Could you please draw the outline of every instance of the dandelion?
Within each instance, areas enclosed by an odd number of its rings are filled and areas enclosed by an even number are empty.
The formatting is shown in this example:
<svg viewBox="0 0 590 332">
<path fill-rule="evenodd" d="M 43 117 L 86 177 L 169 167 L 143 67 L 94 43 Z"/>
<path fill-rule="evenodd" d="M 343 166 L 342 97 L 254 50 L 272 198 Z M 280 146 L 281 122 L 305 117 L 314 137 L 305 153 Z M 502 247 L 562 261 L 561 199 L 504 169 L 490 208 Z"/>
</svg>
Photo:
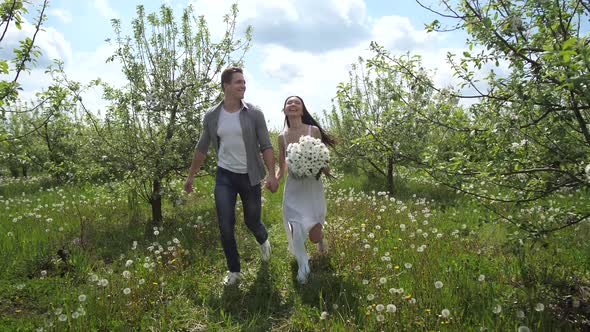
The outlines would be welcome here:
<svg viewBox="0 0 590 332">
<path fill-rule="evenodd" d="M 91 274 L 89 278 L 89 281 L 93 283 L 98 281 L 98 276 L 95 274 Z"/>
<path fill-rule="evenodd" d="M 129 279 L 131 275 L 131 273 L 130 272 L 126 270 L 126 271 L 123 272 L 122 275 L 124 278 Z"/>
<path fill-rule="evenodd" d="M 526 326 L 519 326 L 517 330 L 519 332 L 530 332 L 531 330 Z"/>
<path fill-rule="evenodd" d="M 435 288 L 439 289 L 443 287 L 443 283 L 440 281 L 436 281 L 435 284 Z"/>
<path fill-rule="evenodd" d="M 86 301 L 87 297 L 85 294 L 80 294 L 78 297 L 79 302 L 82 302 Z"/>
<path fill-rule="evenodd" d="M 364 286 L 365 285 L 368 285 L 369 281 L 370 280 L 365 279 L 364 278 L 362 282 Z"/>
<path fill-rule="evenodd" d="M 77 312 L 73 312 L 71 316 L 72 316 L 72 319 L 77 319 L 79 316 L 80 315 L 79 312 L 75 311 Z"/>
<path fill-rule="evenodd" d="M 67 320 L 67 315 L 63 314 L 60 314 L 58 318 L 60 322 L 61 321 L 63 322 Z"/>
<path fill-rule="evenodd" d="M 62 308 L 58 308 L 54 310 L 54 314 L 57 315 L 58 315 L 62 314 L 63 310 Z"/>
<path fill-rule="evenodd" d="M 123 292 L 125 295 L 129 295 L 131 293 L 131 289 L 129 288 L 125 288 L 123 291 Z"/>
<path fill-rule="evenodd" d="M 389 313 L 395 313 L 397 311 L 397 307 L 393 304 L 388 304 L 386 310 Z"/>
<path fill-rule="evenodd" d="M 335 303 L 332 305 L 333 310 L 337 310 L 339 307 L 339 305 Z"/>
<path fill-rule="evenodd" d="M 106 287 L 108 284 L 109 283 L 108 280 L 103 278 L 104 279 L 100 279 L 98 282 L 98 285 L 104 287 Z"/>
<path fill-rule="evenodd" d="M 408 269 L 412 268 L 412 264 L 410 263 L 405 263 L 405 265 L 404 265 L 406 269 Z"/>
<path fill-rule="evenodd" d="M 444 308 L 441 312 L 441 316 L 444 318 L 448 318 L 450 316 L 450 312 L 449 310 L 445 308 L 445 310 Z"/>
<path fill-rule="evenodd" d="M 40 273 L 43 278 L 47 276 L 47 271 L 46 270 L 42 270 Z"/>
<path fill-rule="evenodd" d="M 321 321 L 322 320 L 326 320 L 328 318 L 329 314 L 325 311 L 323 311 L 320 316 Z"/>
<path fill-rule="evenodd" d="M 379 312 L 383 312 L 381 311 L 385 310 L 385 306 L 383 304 L 379 304 L 376 306 L 376 310 Z"/>
<path fill-rule="evenodd" d="M 376 318 L 378 322 L 383 322 L 385 318 L 384 315 L 380 314 L 376 316 Z"/>
<path fill-rule="evenodd" d="M 160 230 L 156 230 L 152 233 L 156 236 L 158 236 L 160 232 L 158 231 Z"/>
<path fill-rule="evenodd" d="M 144 280 L 143 278 L 139 280 L 138 283 L 141 285 L 145 283 L 145 278 Z"/>
<path fill-rule="evenodd" d="M 525 318 L 525 314 L 522 310 L 518 310 L 516 314 L 516 315 L 519 319 L 523 319 Z"/>
<path fill-rule="evenodd" d="M 372 232 L 368 234 L 368 237 L 372 239 L 375 237 L 374 232 L 373 234 Z"/>
<path fill-rule="evenodd" d="M 13 237 L 14 236 L 13 232 L 9 231 L 7 234 L 8 237 Z"/>
<path fill-rule="evenodd" d="M 541 312 L 544 311 L 544 307 L 545 308 L 543 303 L 537 303 L 535 307 L 535 309 L 537 312 Z"/>
<path fill-rule="evenodd" d="M 384 284 L 388 281 L 387 280 L 385 277 L 381 277 L 383 278 L 380 278 L 379 282 L 381 283 L 379 284 Z"/>
<path fill-rule="evenodd" d="M 25 286 L 24 282 L 23 284 L 22 282 L 21 284 L 19 284 L 15 286 L 17 290 L 22 290 Z"/>
<path fill-rule="evenodd" d="M 485 280 L 485 275 L 481 274 L 480 276 L 479 274 L 478 281 L 480 282 L 484 282 Z"/>
<path fill-rule="evenodd" d="M 406 225 L 404 224 L 400 224 L 400 226 L 399 226 L 402 231 L 405 231 L 406 227 Z"/>
<path fill-rule="evenodd" d="M 397 292 L 397 289 L 395 288 L 390 288 L 389 291 L 389 293 L 394 294 L 398 293 Z"/>
<path fill-rule="evenodd" d="M 424 248 L 425 247 L 421 246 L 417 248 L 417 252 L 421 252 L 420 253 L 424 251 Z"/>
<path fill-rule="evenodd" d="M 133 264 L 133 260 L 130 259 L 126 261 L 125 266 L 128 267 L 132 265 Z"/>
<path fill-rule="evenodd" d="M 499 304 L 495 306 L 493 310 L 494 315 L 495 314 L 497 314 L 501 313 L 502 309 L 501 304 L 500 306 Z"/>
<path fill-rule="evenodd" d="M 372 294 L 368 294 L 367 296 L 367 300 L 370 301 L 371 301 L 376 297 Z"/>
</svg>

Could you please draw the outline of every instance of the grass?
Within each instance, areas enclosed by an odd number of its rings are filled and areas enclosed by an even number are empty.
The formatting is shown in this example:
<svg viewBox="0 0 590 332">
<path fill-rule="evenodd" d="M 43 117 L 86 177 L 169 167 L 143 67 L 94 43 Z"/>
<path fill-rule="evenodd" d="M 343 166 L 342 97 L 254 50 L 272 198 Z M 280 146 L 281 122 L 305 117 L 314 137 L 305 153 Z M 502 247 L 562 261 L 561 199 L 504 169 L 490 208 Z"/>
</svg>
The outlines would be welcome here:
<svg viewBox="0 0 590 332">
<path fill-rule="evenodd" d="M 273 247 L 273 256 L 268 264 L 260 262 L 258 245 L 239 219 L 236 235 L 245 279 L 237 286 L 224 287 L 220 284 L 226 269 L 215 219 L 210 178 L 200 179 L 196 193 L 186 196 L 180 204 L 165 203 L 164 225 L 144 237 L 149 206 L 129 207 L 127 191 L 119 185 L 56 186 L 47 178 L 0 182 L 0 264 L 4 267 L 0 272 L 0 330 L 13 331 L 191 331 L 212 330 L 235 331 L 432 331 L 517 330 L 521 325 L 535 331 L 589 330 L 590 230 L 587 223 L 566 229 L 541 242 L 531 242 L 515 232 L 513 225 L 494 221 L 482 208 L 439 187 L 407 179 L 398 179 L 398 190 L 392 197 L 383 193 L 378 182 L 343 176 L 340 180 L 328 183 L 328 217 L 326 231 L 330 246 L 330 255 L 318 256 L 310 244 L 312 274 L 306 286 L 296 283 L 297 264 L 286 250 L 286 238 L 281 216 L 281 194 L 264 193 L 263 216 Z"/>
</svg>

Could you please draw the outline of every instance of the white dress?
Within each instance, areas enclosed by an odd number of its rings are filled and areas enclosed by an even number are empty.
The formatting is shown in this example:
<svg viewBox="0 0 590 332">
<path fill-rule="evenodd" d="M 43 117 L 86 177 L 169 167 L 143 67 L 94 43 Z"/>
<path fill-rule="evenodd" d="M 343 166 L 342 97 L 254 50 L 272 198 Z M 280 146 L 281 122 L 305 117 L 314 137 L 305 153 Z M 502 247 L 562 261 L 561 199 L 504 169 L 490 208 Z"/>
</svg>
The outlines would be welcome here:
<svg viewBox="0 0 590 332">
<path fill-rule="evenodd" d="M 283 197 L 283 223 L 287 234 L 289 246 L 289 251 L 296 257 L 299 267 L 298 279 L 303 282 L 305 281 L 309 272 L 308 256 L 305 247 L 305 243 L 310 229 L 317 224 L 325 225 L 326 209 L 326 203 L 323 183 L 321 178 L 317 181 L 315 177 L 297 178 L 287 175 Z M 283 135 L 285 151 L 287 151 L 286 135 L 284 131 Z M 308 135 L 311 136 L 311 126 L 309 126 Z"/>
</svg>

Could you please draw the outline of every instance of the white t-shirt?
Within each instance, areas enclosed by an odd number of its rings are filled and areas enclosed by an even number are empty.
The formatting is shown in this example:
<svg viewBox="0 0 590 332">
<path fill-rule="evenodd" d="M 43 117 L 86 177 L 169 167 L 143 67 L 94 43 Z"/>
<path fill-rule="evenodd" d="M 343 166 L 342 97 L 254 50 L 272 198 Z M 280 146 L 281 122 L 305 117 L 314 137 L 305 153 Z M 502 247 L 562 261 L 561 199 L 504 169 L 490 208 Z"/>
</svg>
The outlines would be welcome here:
<svg viewBox="0 0 590 332">
<path fill-rule="evenodd" d="M 240 116 L 241 110 L 233 113 L 226 111 L 224 107 L 222 107 L 219 117 L 217 134 L 220 140 L 220 144 L 218 154 L 218 166 L 235 173 L 246 174 L 247 172 L 247 159 L 245 146 L 242 134 L 242 130 L 240 122 Z"/>
</svg>

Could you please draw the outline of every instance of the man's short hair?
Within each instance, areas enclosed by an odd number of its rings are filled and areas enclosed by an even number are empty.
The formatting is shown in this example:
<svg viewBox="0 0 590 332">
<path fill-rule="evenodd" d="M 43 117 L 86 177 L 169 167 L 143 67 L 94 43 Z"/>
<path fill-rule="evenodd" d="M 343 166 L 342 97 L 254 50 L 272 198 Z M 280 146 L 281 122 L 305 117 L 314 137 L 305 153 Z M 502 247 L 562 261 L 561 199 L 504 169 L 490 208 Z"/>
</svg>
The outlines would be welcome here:
<svg viewBox="0 0 590 332">
<path fill-rule="evenodd" d="M 224 83 L 231 83 L 232 78 L 234 73 L 239 73 L 243 74 L 243 72 L 242 68 L 232 66 L 227 68 L 222 72 L 221 77 L 221 88 L 223 92 L 224 90 Z"/>
</svg>

